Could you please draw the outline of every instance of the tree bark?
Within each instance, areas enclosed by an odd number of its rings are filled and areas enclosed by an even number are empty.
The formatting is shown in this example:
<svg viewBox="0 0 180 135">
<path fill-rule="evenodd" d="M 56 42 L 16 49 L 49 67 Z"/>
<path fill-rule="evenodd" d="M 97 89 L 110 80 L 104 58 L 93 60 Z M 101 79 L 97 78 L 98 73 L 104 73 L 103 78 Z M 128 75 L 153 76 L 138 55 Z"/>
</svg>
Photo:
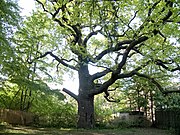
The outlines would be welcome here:
<svg viewBox="0 0 180 135">
<path fill-rule="evenodd" d="M 63 88 L 64 93 L 65 92 L 75 99 L 78 103 L 78 118 L 77 127 L 80 128 L 84 128 L 88 129 L 93 128 L 95 124 L 94 115 L 94 95 L 90 92 L 92 92 L 94 88 L 94 84 L 90 74 L 89 73 L 88 66 L 86 64 L 82 64 L 78 72 L 79 78 L 79 93 L 80 94 L 76 95 L 69 90 Z"/>
<path fill-rule="evenodd" d="M 80 128 L 93 128 L 95 124 L 94 119 L 94 95 L 93 97 L 83 98 L 79 98 L 78 105 L 78 121 L 77 125 L 78 123 L 77 127 Z"/>
<path fill-rule="evenodd" d="M 78 104 L 78 120 L 77 127 L 80 128 L 93 128 L 94 126 L 94 95 L 91 95 L 91 92 L 94 87 L 93 83 L 91 79 L 91 75 L 89 73 L 88 66 L 86 64 L 82 64 L 80 68 L 78 73 L 79 75 L 79 87 Z"/>
</svg>

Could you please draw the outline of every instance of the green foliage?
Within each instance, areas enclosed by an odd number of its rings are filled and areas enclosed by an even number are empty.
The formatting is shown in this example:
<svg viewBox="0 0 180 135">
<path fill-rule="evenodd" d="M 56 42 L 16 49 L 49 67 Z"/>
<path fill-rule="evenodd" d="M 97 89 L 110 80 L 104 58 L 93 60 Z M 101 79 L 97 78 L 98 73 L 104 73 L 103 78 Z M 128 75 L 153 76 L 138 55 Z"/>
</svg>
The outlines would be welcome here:
<svg viewBox="0 0 180 135">
<path fill-rule="evenodd" d="M 17 110 L 24 110 L 22 111 L 28 110 L 32 103 L 35 99 L 37 94 L 41 97 L 43 95 L 45 99 L 45 96 L 54 96 L 60 100 L 64 100 L 65 98 L 65 96 L 58 90 L 53 90 L 48 87 L 47 84 L 46 84 L 41 81 L 37 81 L 31 82 L 33 81 L 26 80 L 22 79 L 24 80 L 17 80 L 5 81 L 1 83 L 0 94 L 1 99 L 0 106 L 1 108 L 5 108 Z"/>
<path fill-rule="evenodd" d="M 96 126 L 100 128 L 107 127 L 107 123 L 109 122 L 112 117 L 111 115 L 114 113 L 113 106 L 114 108 L 113 104 L 107 102 L 102 95 L 99 95 L 99 96 L 95 98 L 95 116 Z"/>
<path fill-rule="evenodd" d="M 149 39 L 144 42 L 139 44 L 133 49 L 131 49 L 123 67 L 122 68 L 121 73 L 128 73 L 132 70 L 147 63 L 151 66 L 158 67 L 160 71 L 162 71 L 167 74 L 162 67 L 156 65 L 155 59 L 160 59 L 170 61 L 169 57 L 172 53 L 173 55 L 174 64 L 170 65 L 168 69 L 173 69 L 178 61 L 178 56 L 179 48 L 174 44 L 177 44 L 177 38 L 179 32 L 170 32 L 171 29 L 178 28 L 177 20 L 173 18 L 177 15 L 177 5 L 174 1 L 174 6 L 170 6 L 170 2 L 160 1 L 135 1 L 137 0 L 122 2 L 124 1 L 75 1 L 41 1 L 37 1 L 37 11 L 33 13 L 32 17 L 28 18 L 23 29 L 20 33 L 24 33 L 21 39 L 31 37 L 32 42 L 38 43 L 40 47 L 37 49 L 34 45 L 26 46 L 26 44 L 31 44 L 26 42 L 23 47 L 27 52 L 31 52 L 33 55 L 31 59 L 40 57 L 48 51 L 46 50 L 53 52 L 60 60 L 56 59 L 58 62 L 44 62 L 48 60 L 43 56 L 41 60 L 37 59 L 35 60 L 41 67 L 45 66 L 49 66 L 53 69 L 60 62 L 63 66 L 59 72 L 67 71 L 67 68 L 76 69 L 78 70 L 82 63 L 88 64 L 92 64 L 97 67 L 101 67 L 101 70 L 110 69 L 113 71 L 117 70 L 122 57 L 126 50 L 125 50 L 129 45 L 126 44 L 118 45 L 121 41 L 130 40 L 135 40 L 144 36 Z M 164 19 L 171 10 L 174 14 L 170 18 L 173 23 L 164 23 Z M 146 66 L 141 69 L 141 73 L 146 73 L 149 67 Z M 107 54 L 100 58 L 95 58 L 101 54 Z M 173 37 L 176 43 L 170 42 Z M 103 79 L 108 80 L 110 76 Z M 38 41 L 33 39 L 38 37 Z M 158 34 L 154 32 L 158 30 Z M 42 69 L 39 66 L 38 69 Z"/>
<path fill-rule="evenodd" d="M 31 63 L 33 64 L 28 64 L 30 70 L 33 71 L 38 72 L 38 74 L 41 74 L 41 79 L 42 79 L 47 82 L 59 83 L 62 84 L 63 79 L 63 74 L 70 70 L 65 67 L 59 66 L 57 61 L 56 61 L 50 57 L 44 57 L 40 59 L 35 59 L 38 57 L 49 51 L 50 52 L 51 50 L 56 52 L 57 53 L 59 58 L 63 57 L 68 59 L 71 55 L 68 50 L 67 46 L 63 43 L 65 43 L 64 35 L 65 36 L 61 28 L 54 29 L 52 28 L 58 26 L 48 17 L 46 17 L 46 14 L 40 11 L 38 12 L 33 12 L 32 16 L 27 18 L 26 19 L 23 23 L 23 27 L 16 32 L 15 36 L 14 41 L 16 44 L 16 51 L 20 57 L 21 55 L 23 60 L 27 65 L 27 63 Z"/>
<path fill-rule="evenodd" d="M 48 73 L 50 69 L 45 69 L 44 65 L 51 67 L 51 65 L 43 61 L 43 65 L 44 66 L 40 65 L 41 60 L 32 65 L 27 64 L 33 59 L 38 56 L 40 50 L 44 50 L 46 44 L 46 50 L 48 46 L 52 49 L 51 43 L 57 44 L 58 40 L 61 41 L 58 34 L 56 38 L 54 34 L 53 36 L 55 38 L 51 38 L 50 33 L 55 34 L 55 31 L 49 31 L 50 29 L 49 24 L 52 23 L 48 18 L 43 20 L 42 16 L 46 15 L 42 13 L 38 14 L 36 13 L 31 17 L 27 18 L 23 23 L 23 27 L 19 28 L 15 35 L 9 35 L 11 27 L 18 23 L 19 20 L 17 12 L 12 8 L 16 8 L 17 5 L 11 2 L 1 1 L 1 17 L 1 24 L 4 24 L 5 27 L 0 27 L 2 31 L 1 40 L 1 57 L 0 61 L 2 65 L 0 74 L 1 72 L 0 97 L 0 108 L 5 108 L 19 110 L 27 111 L 31 111 L 40 116 L 43 116 L 44 121 L 40 121 L 40 124 L 47 126 L 61 126 L 59 127 L 75 126 L 76 119 L 75 110 L 74 106 L 66 102 L 63 94 L 58 90 L 53 90 L 45 83 L 41 80 L 49 81 L 50 82 L 54 80 L 49 80 L 50 75 Z M 36 72 L 38 72 L 40 71 L 47 77 L 43 79 L 37 76 Z M 62 55 L 67 54 L 62 51 Z M 58 45 L 53 47 L 56 49 Z M 60 81 L 63 79 L 59 79 Z M 45 122 L 46 124 L 42 123 Z M 44 107 L 47 106 L 47 108 Z"/>
<path fill-rule="evenodd" d="M 13 61 L 15 60 L 15 56 L 12 41 L 12 37 L 14 32 L 18 27 L 20 21 L 19 10 L 17 3 L 14 2 L 10 0 L 2 0 L 0 3 L 0 32 L 1 30 L 0 37 L 0 70 L 1 68 L 0 73 L 2 75 L 7 75 L 11 66 L 12 66 Z M 3 70 L 5 71 L 2 71 Z"/>
<path fill-rule="evenodd" d="M 58 96 L 50 95 L 42 95 L 38 94 L 38 95 L 33 103 L 33 107 L 31 109 L 32 112 L 38 115 L 39 119 L 38 124 L 39 126 L 54 127 L 64 127 L 62 128 L 76 127 L 77 117 L 77 109 L 75 106 L 74 101 L 68 100 L 69 101 L 64 100 L 60 100 L 56 97 Z"/>
<path fill-rule="evenodd" d="M 14 29 L 18 26 L 18 22 L 20 18 L 19 13 L 19 9 L 17 3 L 13 2 L 15 1 L 7 0 L 2 0 L 0 3 L 0 29 L 1 31 L 0 36 L 1 46 L 5 45 L 10 41 L 6 41 L 12 36 L 13 30 Z"/>
<path fill-rule="evenodd" d="M 166 96 L 160 93 L 159 93 L 155 100 L 156 105 L 157 109 L 175 109 L 180 108 L 179 104 L 180 102 L 180 94 L 178 93 L 173 93 L 166 95 Z"/>
<path fill-rule="evenodd" d="M 103 127 L 115 128 L 120 127 L 118 128 L 128 127 L 141 126 L 139 127 L 150 126 L 152 123 L 147 119 L 150 119 L 152 114 L 150 114 L 150 113 L 155 106 L 156 109 L 165 108 L 170 108 L 174 110 L 175 109 L 179 108 L 179 93 L 172 93 L 165 95 L 160 91 L 157 88 L 154 84 L 146 79 L 134 76 L 133 78 L 129 79 L 124 79 L 124 81 L 120 82 L 116 82 L 116 84 L 111 88 L 118 86 L 118 90 L 120 91 L 118 94 L 112 91 L 111 96 L 112 94 L 114 99 L 119 99 L 120 102 L 114 103 L 108 103 L 102 96 L 96 97 L 95 103 L 96 109 L 95 108 L 96 114 L 96 119 L 98 123 L 97 127 L 98 126 Z M 148 118 L 144 117 L 140 119 L 136 120 L 130 119 L 129 121 L 120 119 L 120 117 L 116 116 L 118 113 L 123 112 L 129 112 L 134 110 L 138 110 L 143 111 Z M 159 81 L 162 81 L 163 86 L 169 86 L 168 90 L 166 87 L 166 90 L 171 91 L 170 89 L 174 90 L 173 89 L 173 87 L 170 87 L 171 86 L 177 86 L 177 84 L 172 82 L 168 81 L 166 77 L 164 77 L 164 80 L 159 79 Z M 152 109 L 152 105 L 153 103 L 153 107 Z"/>
</svg>

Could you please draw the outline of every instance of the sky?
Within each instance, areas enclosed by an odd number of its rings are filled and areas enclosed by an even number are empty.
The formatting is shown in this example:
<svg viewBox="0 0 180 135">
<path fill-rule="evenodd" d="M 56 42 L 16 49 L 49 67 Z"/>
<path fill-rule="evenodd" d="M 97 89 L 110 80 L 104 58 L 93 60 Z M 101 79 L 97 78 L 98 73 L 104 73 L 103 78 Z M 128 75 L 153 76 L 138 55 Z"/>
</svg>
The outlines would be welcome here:
<svg viewBox="0 0 180 135">
<path fill-rule="evenodd" d="M 35 7 L 35 1 L 33 0 L 19 0 L 18 3 L 18 5 L 22 8 L 21 13 L 22 16 L 29 16 L 32 11 Z"/>
</svg>

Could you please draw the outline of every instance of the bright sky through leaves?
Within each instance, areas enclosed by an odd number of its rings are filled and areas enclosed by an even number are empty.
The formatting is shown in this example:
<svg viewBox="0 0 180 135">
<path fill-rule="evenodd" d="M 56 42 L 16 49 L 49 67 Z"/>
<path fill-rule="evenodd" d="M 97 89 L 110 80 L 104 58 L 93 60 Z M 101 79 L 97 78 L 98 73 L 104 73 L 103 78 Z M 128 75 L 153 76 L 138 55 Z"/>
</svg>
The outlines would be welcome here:
<svg viewBox="0 0 180 135">
<path fill-rule="evenodd" d="M 63 87 L 68 89 L 73 90 L 74 93 L 77 94 L 78 94 L 78 83 L 77 74 L 73 75 L 75 76 L 75 78 L 71 78 L 71 80 L 68 75 L 65 75 L 64 77 L 64 81 L 62 86 L 57 84 L 52 83 L 48 84 L 55 89 L 62 89 Z M 34 0 L 19 0 L 18 3 L 21 8 L 22 8 L 21 13 L 22 16 L 30 16 L 32 12 L 32 11 L 35 7 L 35 3 Z M 53 72 L 52 75 L 53 77 Z"/>
</svg>

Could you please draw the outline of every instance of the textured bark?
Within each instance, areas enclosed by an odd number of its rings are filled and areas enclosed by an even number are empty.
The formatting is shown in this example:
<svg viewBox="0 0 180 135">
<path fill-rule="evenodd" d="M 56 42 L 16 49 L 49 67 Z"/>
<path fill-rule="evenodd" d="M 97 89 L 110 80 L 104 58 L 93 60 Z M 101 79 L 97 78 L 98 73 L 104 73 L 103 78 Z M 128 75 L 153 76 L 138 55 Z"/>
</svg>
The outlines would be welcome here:
<svg viewBox="0 0 180 135">
<path fill-rule="evenodd" d="M 78 128 L 93 128 L 94 126 L 94 95 L 92 95 L 90 94 L 93 88 L 93 83 L 91 79 L 91 77 L 89 73 L 88 66 L 83 64 L 83 66 L 82 64 L 78 73 L 79 75 L 79 87 L 78 104 L 78 122 L 77 124 Z"/>
<path fill-rule="evenodd" d="M 94 82 L 90 81 L 90 77 L 89 73 L 87 69 L 87 67 L 82 67 L 82 68 L 79 72 L 79 85 L 80 83 L 79 90 L 79 95 L 76 95 L 70 91 L 64 88 L 63 91 L 65 92 L 75 99 L 78 103 L 78 118 L 77 127 L 80 128 L 87 128 L 85 129 L 93 128 L 95 124 L 94 119 L 94 95 L 91 95 L 90 92 L 93 88 L 93 83 Z"/>
<path fill-rule="evenodd" d="M 78 128 L 93 128 L 94 126 L 94 97 L 91 97 L 87 98 L 80 98 L 78 102 L 78 117 L 79 115 L 78 122 Z"/>
</svg>

